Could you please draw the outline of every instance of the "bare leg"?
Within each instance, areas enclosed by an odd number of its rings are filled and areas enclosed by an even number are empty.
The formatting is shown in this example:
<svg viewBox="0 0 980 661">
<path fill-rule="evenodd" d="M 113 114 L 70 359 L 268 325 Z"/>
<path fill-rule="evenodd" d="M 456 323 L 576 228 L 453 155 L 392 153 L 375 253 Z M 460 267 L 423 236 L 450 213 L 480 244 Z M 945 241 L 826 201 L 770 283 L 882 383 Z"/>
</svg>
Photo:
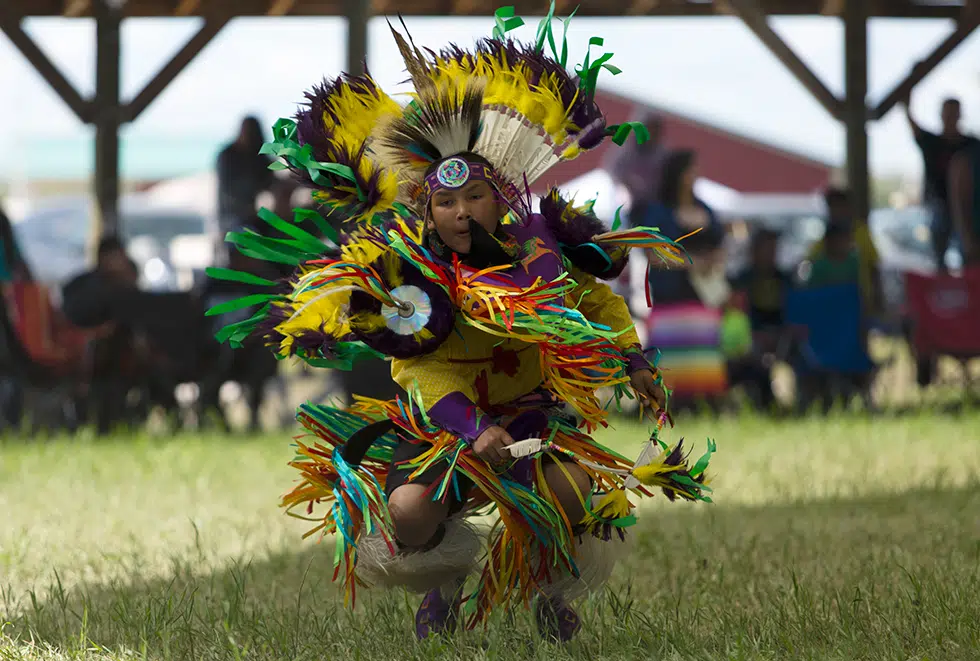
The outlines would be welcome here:
<svg viewBox="0 0 980 661">
<path fill-rule="evenodd" d="M 567 462 L 560 465 L 553 462 L 547 462 L 543 469 L 545 479 L 553 496 L 568 518 L 570 524 L 574 526 L 581 522 L 585 514 L 583 500 L 590 497 L 591 486 L 589 477 L 581 467 Z"/>
<path fill-rule="evenodd" d="M 404 484 L 393 491 L 388 500 L 389 510 L 395 526 L 396 539 L 405 547 L 418 549 L 427 545 L 433 538 L 448 516 L 449 504 L 435 501 L 425 493 L 429 485 L 413 484 Z"/>
<path fill-rule="evenodd" d="M 537 600 L 535 611 L 538 631 L 544 638 L 560 642 L 570 641 L 581 626 L 579 617 L 568 603 L 589 589 L 596 589 L 605 583 L 615 561 L 614 547 L 609 546 L 618 542 L 604 542 L 588 534 L 573 541 L 575 549 L 574 556 L 578 576 L 554 574 L 550 583 L 543 586 L 541 598 Z M 558 464 L 549 462 L 542 469 L 553 500 L 564 511 L 572 527 L 581 522 L 585 514 L 583 499 L 592 497 L 589 477 L 581 467 L 568 463 Z"/>
</svg>

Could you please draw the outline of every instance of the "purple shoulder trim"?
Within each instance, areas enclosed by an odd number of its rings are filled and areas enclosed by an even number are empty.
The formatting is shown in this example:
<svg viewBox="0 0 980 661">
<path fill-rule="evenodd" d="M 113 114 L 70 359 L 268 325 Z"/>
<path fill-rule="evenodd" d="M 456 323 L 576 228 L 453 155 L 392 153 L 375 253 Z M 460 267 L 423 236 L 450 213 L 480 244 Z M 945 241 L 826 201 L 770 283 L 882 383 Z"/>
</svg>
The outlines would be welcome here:
<svg viewBox="0 0 980 661">
<path fill-rule="evenodd" d="M 483 411 L 464 394 L 457 390 L 446 395 L 427 411 L 428 416 L 435 425 L 445 430 L 455 434 L 471 443 L 477 439 L 486 429 L 496 424 L 492 418 Z"/>
</svg>

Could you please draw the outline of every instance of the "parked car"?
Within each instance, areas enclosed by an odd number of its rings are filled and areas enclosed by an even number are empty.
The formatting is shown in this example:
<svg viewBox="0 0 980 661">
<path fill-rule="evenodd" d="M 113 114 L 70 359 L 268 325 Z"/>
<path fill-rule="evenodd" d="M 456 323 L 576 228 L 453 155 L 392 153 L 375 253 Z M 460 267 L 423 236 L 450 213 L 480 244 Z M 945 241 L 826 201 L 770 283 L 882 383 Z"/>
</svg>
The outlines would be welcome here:
<svg viewBox="0 0 980 661">
<path fill-rule="evenodd" d="M 120 234 L 140 271 L 141 286 L 151 290 L 166 291 L 188 290 L 213 260 L 212 221 L 198 212 L 181 208 L 169 208 L 156 205 L 137 195 L 125 197 L 120 203 Z M 47 202 L 14 224 L 15 236 L 37 280 L 57 287 L 89 267 L 96 220 L 94 207 L 88 197 L 66 197 Z"/>
</svg>

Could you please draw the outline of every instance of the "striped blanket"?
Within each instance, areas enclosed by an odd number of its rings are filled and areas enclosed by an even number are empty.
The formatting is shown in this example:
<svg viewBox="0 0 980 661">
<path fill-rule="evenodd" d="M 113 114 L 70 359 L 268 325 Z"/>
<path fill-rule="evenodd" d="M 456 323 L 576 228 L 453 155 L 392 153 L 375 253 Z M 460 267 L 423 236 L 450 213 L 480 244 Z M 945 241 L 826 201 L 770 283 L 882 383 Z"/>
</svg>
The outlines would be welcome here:
<svg viewBox="0 0 980 661">
<path fill-rule="evenodd" d="M 677 397 L 688 398 L 723 394 L 728 387 L 726 360 L 721 347 L 722 310 L 706 307 L 698 303 L 678 303 L 655 305 L 648 318 L 648 339 L 647 346 L 659 349 L 661 353 L 660 367 L 663 371 L 665 381 Z"/>
</svg>

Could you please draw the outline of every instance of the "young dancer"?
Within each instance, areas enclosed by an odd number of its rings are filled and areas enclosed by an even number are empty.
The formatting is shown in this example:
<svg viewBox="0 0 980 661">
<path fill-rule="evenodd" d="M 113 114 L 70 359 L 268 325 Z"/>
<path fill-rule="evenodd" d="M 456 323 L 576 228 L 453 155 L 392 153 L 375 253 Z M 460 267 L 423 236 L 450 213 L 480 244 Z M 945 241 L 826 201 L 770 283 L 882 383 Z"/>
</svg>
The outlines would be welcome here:
<svg viewBox="0 0 980 661">
<path fill-rule="evenodd" d="M 393 378 L 407 393 L 393 402 L 360 399 L 349 409 L 304 404 L 298 418 L 316 438 L 311 445 L 298 441 L 301 482 L 282 501 L 292 511 L 301 506 L 318 525 L 309 533 L 338 533 L 335 561 L 352 602 L 358 583 L 402 586 L 425 595 L 416 615 L 417 636 L 455 629 L 464 601 L 473 627 L 495 608 L 532 603 L 541 636 L 566 642 L 581 626 L 571 602 L 604 584 L 635 520 L 628 494 L 649 495 L 656 486 L 672 499 L 705 500 L 704 470 L 712 449 L 691 468 L 681 446 L 657 445 L 656 431 L 666 420 L 667 394 L 656 366 L 645 358 L 625 303 L 603 282 L 620 276 L 631 248 L 643 248 L 668 261 L 684 259 L 677 244 L 648 227 L 609 232 L 587 206 L 574 206 L 553 189 L 533 212 L 529 186 L 552 166 L 614 137 L 620 144 L 635 125 L 608 126 L 594 99 L 596 75 L 609 58 L 586 59 L 576 77 L 567 73 L 557 49 L 545 55 L 551 20 L 545 19 L 535 44 L 523 46 L 499 31 L 470 52 L 454 47 L 426 54 L 393 29 L 415 89 L 411 103 L 402 108 L 366 76 L 345 76 L 314 88 L 295 122 L 281 119 L 266 150 L 316 186 L 315 200 L 348 220 L 350 231 L 340 238 L 320 224 L 333 249 L 291 224 L 264 213 L 281 238 L 244 233 L 228 237 L 249 254 L 298 265 L 296 276 L 284 285 L 217 269 L 213 275 L 269 286 L 274 292 L 244 298 L 241 305 L 268 302 L 257 316 L 225 329 L 220 337 L 235 343 L 252 333 L 262 334 L 280 356 L 297 356 L 316 366 L 351 368 L 365 354 L 390 357 Z M 596 391 L 606 388 L 620 397 L 639 396 L 658 427 L 636 463 L 596 443 L 588 434 L 606 423 L 607 412 Z M 486 550 L 471 519 L 496 511 Z M 479 579 L 469 592 L 464 581 L 479 568 Z"/>
</svg>

